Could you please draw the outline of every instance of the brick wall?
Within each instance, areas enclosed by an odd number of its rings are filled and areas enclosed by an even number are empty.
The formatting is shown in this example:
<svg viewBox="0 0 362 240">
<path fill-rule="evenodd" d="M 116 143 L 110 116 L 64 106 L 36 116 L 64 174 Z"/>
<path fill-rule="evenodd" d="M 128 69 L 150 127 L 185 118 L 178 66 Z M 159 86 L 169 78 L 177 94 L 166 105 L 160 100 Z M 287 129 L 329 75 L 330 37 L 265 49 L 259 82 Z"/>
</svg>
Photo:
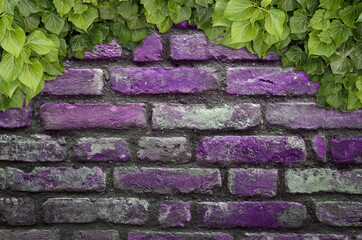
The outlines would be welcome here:
<svg viewBox="0 0 362 240">
<path fill-rule="evenodd" d="M 12 109 L 0 114 L 0 240 L 7 240 L 226 240 L 329 240 L 362 239 L 362 168 L 362 110 L 347 113 L 317 108 L 314 97 L 319 84 L 311 82 L 305 73 L 289 68 L 282 68 L 277 53 L 270 53 L 263 62 L 243 49 L 234 50 L 218 45 L 211 45 L 202 33 L 182 23 L 165 35 L 153 34 L 133 53 L 121 48 L 117 41 L 97 46 L 93 52 L 87 52 L 84 61 L 69 59 L 65 61 L 67 73 L 46 84 L 44 92 L 25 109 Z"/>
</svg>

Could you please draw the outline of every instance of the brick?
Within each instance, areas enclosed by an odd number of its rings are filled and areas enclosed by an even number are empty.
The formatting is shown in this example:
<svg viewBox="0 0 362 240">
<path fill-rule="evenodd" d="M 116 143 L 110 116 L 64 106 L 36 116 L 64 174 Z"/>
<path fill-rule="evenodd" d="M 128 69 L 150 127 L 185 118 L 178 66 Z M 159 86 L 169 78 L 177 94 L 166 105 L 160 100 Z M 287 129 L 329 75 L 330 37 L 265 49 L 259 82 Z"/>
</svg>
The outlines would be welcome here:
<svg viewBox="0 0 362 240">
<path fill-rule="evenodd" d="M 60 238 L 59 234 L 59 230 L 48 230 L 32 229 L 30 230 L 0 230 L 0 239 L 3 240 L 59 240 Z"/>
<path fill-rule="evenodd" d="M 8 110 L 4 112 L 0 111 L 0 129 L 3 128 L 7 129 L 16 128 L 30 127 L 31 125 L 32 113 L 31 102 L 28 106 L 21 109 L 17 109 L 13 108 L 14 109 L 8 109 Z"/>
<path fill-rule="evenodd" d="M 326 154 L 327 149 L 326 140 L 324 136 L 315 136 L 312 141 L 312 147 L 314 151 L 317 156 L 317 160 L 321 162 L 326 162 L 327 159 Z"/>
<path fill-rule="evenodd" d="M 262 169 L 250 168 L 248 169 L 229 169 L 228 186 L 229 190 L 233 195 L 242 196 L 252 196 L 273 197 L 277 195 L 277 194 L 278 169 Z"/>
<path fill-rule="evenodd" d="M 35 221 L 34 202 L 30 199 L 26 198 L 25 199 L 21 198 L 0 198 L 0 212 L 1 220 L 5 221 L 7 224 L 12 225 L 32 225 L 36 222 Z"/>
<path fill-rule="evenodd" d="M 110 82 L 113 89 L 127 95 L 148 94 L 180 93 L 199 93 L 211 90 L 216 90 L 218 86 L 217 85 L 216 78 L 210 73 L 201 69 L 184 67 L 177 68 L 175 67 L 140 67 L 138 68 L 116 68 L 110 71 Z"/>
<path fill-rule="evenodd" d="M 97 221 L 102 221 L 104 222 L 140 225 L 144 224 L 147 219 L 147 214 L 149 205 L 147 201 L 134 198 L 120 198 L 116 199 L 112 198 L 98 198 L 95 202 L 91 202 L 89 198 L 53 198 L 46 201 L 43 206 L 45 212 L 44 216 L 45 222 L 50 223 L 89 223 Z"/>
<path fill-rule="evenodd" d="M 303 204 L 292 202 L 221 202 L 217 203 L 209 202 L 201 202 L 199 205 L 199 223 L 201 227 L 212 228 L 220 228 L 224 229 L 229 228 L 243 227 L 248 228 L 269 228 L 273 229 L 280 228 L 292 229 L 301 227 L 304 221 L 307 217 L 307 212 L 306 208 Z"/>
<path fill-rule="evenodd" d="M 128 235 L 128 240 L 182 240 L 233 240 L 232 236 L 228 234 L 220 233 L 184 233 L 186 232 L 179 233 L 175 232 L 175 233 L 150 232 L 130 232 Z"/>
<path fill-rule="evenodd" d="M 183 227 L 185 223 L 189 223 L 191 219 L 190 204 L 189 202 L 177 201 L 162 201 L 160 204 L 159 209 L 159 213 L 158 217 L 159 223 L 165 226 L 170 227 L 175 227 L 179 226 Z"/>
<path fill-rule="evenodd" d="M 269 67 L 239 67 L 237 68 L 229 68 L 227 72 L 227 86 L 226 91 L 228 94 L 247 95 L 259 95 L 266 94 L 283 96 L 288 95 L 312 95 L 317 94 L 319 83 L 311 81 L 307 74 L 303 71 L 297 71 L 293 68 Z"/>
<path fill-rule="evenodd" d="M 290 169 L 286 171 L 285 177 L 285 181 L 286 187 L 288 192 L 293 193 L 304 193 L 327 192 L 334 192 L 354 194 L 362 194 L 362 169 L 357 169 L 350 171 L 342 171 L 327 169 L 312 168 L 303 170 L 299 169 Z"/>
<path fill-rule="evenodd" d="M 209 42 L 205 34 L 191 34 L 189 35 L 172 35 L 170 39 L 171 49 L 171 58 L 174 60 L 240 60 L 244 60 L 248 61 L 253 60 L 261 60 L 258 56 L 250 53 L 246 48 L 242 48 L 237 50 L 221 45 L 215 45 L 211 42 Z M 272 51 L 267 56 L 265 59 L 267 61 L 274 61 L 279 60 L 278 52 Z"/>
<path fill-rule="evenodd" d="M 188 21 L 185 21 L 177 24 L 173 24 L 172 27 L 175 28 L 180 28 L 189 29 L 193 29 L 197 28 L 197 25 L 193 24 L 191 24 L 190 26 Z"/>
<path fill-rule="evenodd" d="M 201 104 L 186 105 L 180 104 L 173 104 L 155 103 L 153 106 L 152 128 L 157 130 L 166 129 L 176 129 L 181 128 L 203 130 L 226 129 L 240 130 L 245 129 L 259 125 L 262 121 L 261 116 L 261 108 L 259 104 L 254 104 L 248 103 L 236 105 L 226 105 L 209 108 L 205 105 Z"/>
<path fill-rule="evenodd" d="M 314 103 L 272 103 L 268 105 L 267 110 L 266 117 L 269 124 L 281 125 L 293 129 L 312 129 L 323 128 L 327 129 L 340 128 L 351 128 L 362 129 L 362 110 L 356 110 L 352 112 L 342 112 L 338 110 L 328 110 L 325 108 L 320 108 Z"/>
<path fill-rule="evenodd" d="M 55 80 L 50 81 L 46 81 L 42 94 L 51 95 L 103 95 L 102 91 L 104 86 L 103 79 L 103 71 L 100 69 L 69 69 L 62 75 L 57 76 Z"/>
<path fill-rule="evenodd" d="M 316 214 L 319 221 L 326 224 L 334 226 L 349 226 L 362 227 L 362 221 L 361 223 L 362 213 L 362 202 L 347 202 L 349 201 L 339 202 L 329 201 L 325 202 L 316 203 Z"/>
<path fill-rule="evenodd" d="M 312 234 L 310 233 L 304 234 L 286 233 L 288 234 L 270 233 L 244 233 L 246 234 L 242 234 L 242 236 L 241 240 L 349 240 L 348 236 L 339 235 L 335 234 Z"/>
<path fill-rule="evenodd" d="M 161 43 L 159 34 L 155 33 L 150 35 L 149 35 L 143 40 L 143 44 L 138 47 L 134 52 L 134 56 L 133 60 L 136 62 L 151 62 L 163 60 L 161 55 L 162 51 L 162 43 Z"/>
<path fill-rule="evenodd" d="M 271 163 L 282 163 L 286 164 L 305 161 L 306 153 L 304 140 L 298 136 L 217 136 L 215 137 L 207 137 L 202 140 L 196 151 L 196 158 L 198 162 L 208 164 L 219 164 L 226 165 L 246 163 L 256 163 L 260 164 Z"/>
<path fill-rule="evenodd" d="M 0 135 L 0 160 L 11 161 L 39 162 L 54 162 L 63 161 L 66 155 L 66 143 L 64 137 L 58 139 L 54 139 L 50 136 L 46 135 L 33 135 L 30 137 L 26 137 L 11 135 Z"/>
<path fill-rule="evenodd" d="M 331 156 L 335 163 L 342 164 L 349 164 L 353 163 L 360 164 L 362 163 L 362 138 L 342 138 L 338 139 L 332 139 L 330 143 L 330 148 Z"/>
<path fill-rule="evenodd" d="M 212 193 L 212 189 L 215 187 L 221 187 L 221 176 L 219 170 L 211 169 L 189 168 L 186 169 L 182 168 L 145 168 L 147 167 L 135 168 L 120 167 L 114 169 L 114 186 L 119 189 L 126 190 L 130 190 L 136 192 L 152 192 L 162 194 L 187 193 L 197 192 L 204 193 Z"/>
<path fill-rule="evenodd" d="M 79 231 L 76 231 L 74 234 L 73 239 L 76 240 L 119 240 L 119 233 L 115 230 L 83 230 Z"/>
<path fill-rule="evenodd" d="M 357 235 L 356 238 L 356 240 L 362 240 L 362 235 Z"/>
<path fill-rule="evenodd" d="M 135 127 L 145 127 L 147 124 L 144 104 L 128 104 L 122 105 L 100 104 L 69 104 L 45 103 L 40 108 L 40 115 L 46 130 L 76 130 L 88 128 L 102 128 L 121 129 Z"/>
<path fill-rule="evenodd" d="M 86 60 L 95 60 L 112 59 L 116 59 L 121 57 L 122 51 L 120 44 L 116 38 L 114 38 L 110 43 L 106 43 L 98 44 L 95 45 L 93 51 L 88 50 L 86 51 L 83 59 Z"/>
<path fill-rule="evenodd" d="M 77 140 L 76 144 L 74 147 L 74 154 L 77 159 L 81 161 L 130 161 L 130 151 L 127 142 L 121 138 L 110 137 L 106 138 L 91 138 L 85 137 L 87 138 L 82 138 Z"/>
<path fill-rule="evenodd" d="M 106 176 L 102 169 L 98 167 L 90 168 L 84 167 L 77 169 L 69 167 L 36 167 L 30 172 L 25 172 L 19 169 L 8 167 L 5 169 L 0 169 L 0 179 L 3 180 L 2 189 L 8 189 L 12 191 L 41 192 L 73 192 L 96 191 L 104 191 L 106 184 Z"/>
<path fill-rule="evenodd" d="M 152 162 L 176 163 L 185 163 L 191 161 L 191 150 L 187 143 L 187 139 L 184 137 L 171 137 L 167 138 L 153 137 L 142 137 L 138 144 L 140 149 L 137 152 L 138 158 L 143 161 Z"/>
</svg>

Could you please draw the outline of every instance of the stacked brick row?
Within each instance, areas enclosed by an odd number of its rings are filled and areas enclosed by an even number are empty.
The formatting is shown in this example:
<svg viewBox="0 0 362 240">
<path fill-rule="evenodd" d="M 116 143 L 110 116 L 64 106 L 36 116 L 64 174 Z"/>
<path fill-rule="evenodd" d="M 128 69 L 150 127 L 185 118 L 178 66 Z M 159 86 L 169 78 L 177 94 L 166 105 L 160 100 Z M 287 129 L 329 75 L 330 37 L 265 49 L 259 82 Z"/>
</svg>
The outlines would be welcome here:
<svg viewBox="0 0 362 240">
<path fill-rule="evenodd" d="M 362 203 L 360 199 L 362 191 L 362 110 L 346 113 L 318 108 L 313 97 L 318 92 L 318 83 L 311 82 L 304 72 L 281 67 L 277 53 L 272 52 L 262 61 L 244 49 L 233 50 L 223 46 L 210 44 L 204 35 L 181 24 L 166 35 L 153 34 L 146 39 L 141 47 L 132 54 L 122 49 L 116 41 L 96 46 L 93 52 L 87 52 L 84 61 L 68 60 L 66 74 L 46 83 L 43 93 L 25 109 L 12 109 L 0 114 L 0 239 L 8 240 L 61 240 L 65 239 L 84 240 L 164 240 L 198 239 L 221 240 L 331 240 L 362 239 Z"/>
</svg>

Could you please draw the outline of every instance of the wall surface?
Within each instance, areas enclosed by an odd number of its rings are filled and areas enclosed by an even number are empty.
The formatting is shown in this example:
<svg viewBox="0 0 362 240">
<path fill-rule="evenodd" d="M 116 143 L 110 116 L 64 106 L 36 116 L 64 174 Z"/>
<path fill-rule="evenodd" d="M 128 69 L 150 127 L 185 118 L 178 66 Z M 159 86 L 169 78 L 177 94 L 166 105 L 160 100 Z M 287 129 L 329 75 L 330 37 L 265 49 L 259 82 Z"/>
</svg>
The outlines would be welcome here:
<svg viewBox="0 0 362 240">
<path fill-rule="evenodd" d="M 0 114 L 0 240 L 119 240 L 329 240 L 362 239 L 362 110 L 347 113 L 317 108 L 314 96 L 318 89 L 318 83 L 311 82 L 308 76 L 291 68 L 282 68 L 277 53 L 270 53 L 264 61 L 244 50 L 234 50 L 218 45 L 211 45 L 200 31 L 181 24 L 165 34 L 152 34 L 135 53 L 123 49 L 116 41 L 98 46 L 82 60 L 69 59 L 64 62 L 68 72 L 54 81 L 47 82 L 44 92 L 25 109 L 12 109 Z"/>
</svg>

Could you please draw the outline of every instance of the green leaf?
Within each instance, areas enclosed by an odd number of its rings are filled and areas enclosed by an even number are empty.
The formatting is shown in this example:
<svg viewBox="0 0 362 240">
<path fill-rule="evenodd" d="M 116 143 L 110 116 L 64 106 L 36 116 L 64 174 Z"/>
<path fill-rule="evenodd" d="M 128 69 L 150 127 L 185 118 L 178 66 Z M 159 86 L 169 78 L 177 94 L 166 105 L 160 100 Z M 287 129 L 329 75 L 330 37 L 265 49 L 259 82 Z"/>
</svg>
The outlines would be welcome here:
<svg viewBox="0 0 362 240">
<path fill-rule="evenodd" d="M 330 58 L 330 65 L 332 70 L 334 74 L 345 74 L 349 72 L 353 69 L 353 64 L 352 60 L 347 57 L 339 56 L 335 54 Z"/>
<path fill-rule="evenodd" d="M 339 20 L 333 20 L 328 30 L 333 40 L 335 41 L 336 45 L 339 45 L 346 41 L 352 34 L 352 32 L 350 28 L 346 26 Z"/>
<path fill-rule="evenodd" d="M 357 20 L 357 22 L 362 22 L 362 11 Z"/>
<path fill-rule="evenodd" d="M 275 36 L 280 38 L 282 36 L 283 30 L 283 26 L 286 19 L 286 16 L 284 12 L 278 9 L 271 9 L 267 14 L 266 12 L 265 21 L 265 30 L 271 34 Z"/>
<path fill-rule="evenodd" d="M 42 31 L 38 30 L 36 30 L 29 35 L 27 41 L 27 46 L 37 53 L 43 55 L 48 53 L 56 49 L 56 46 L 51 39 L 48 38 Z"/>
<path fill-rule="evenodd" d="M 60 33 L 64 26 L 65 22 L 64 18 L 60 17 L 58 14 L 50 12 L 45 12 L 42 17 L 42 21 L 45 25 L 45 28 L 49 31 L 53 33 L 58 34 Z"/>
<path fill-rule="evenodd" d="M 308 25 L 314 29 L 319 30 L 324 30 L 329 28 L 330 22 L 328 18 L 325 18 L 325 14 L 326 10 L 324 9 L 319 9 L 321 10 L 317 10 L 311 19 Z"/>
<path fill-rule="evenodd" d="M 352 53 L 349 55 L 354 65 L 354 67 L 358 70 L 362 70 L 362 59 L 361 59 L 357 57 L 356 57 L 355 53 Z"/>
<path fill-rule="evenodd" d="M 175 0 L 169 0 L 168 3 L 168 9 L 173 12 L 177 14 L 179 14 L 181 6 L 178 4 L 177 3 Z"/>
<path fill-rule="evenodd" d="M 175 12 L 170 12 L 170 16 L 173 21 L 175 24 L 183 22 L 189 19 L 190 19 L 191 13 L 191 8 L 187 7 L 181 7 L 179 11 L 179 14 L 173 13 Z"/>
<path fill-rule="evenodd" d="M 5 94 L 7 97 L 12 98 L 13 95 L 18 88 L 19 84 L 20 86 L 20 81 L 17 79 L 12 82 L 9 85 L 0 75 L 0 93 Z"/>
<path fill-rule="evenodd" d="M 4 37 L 2 43 L 1 41 L 1 46 L 2 48 L 16 57 L 18 57 L 25 43 L 26 39 L 25 33 L 24 32 L 20 27 L 16 26 L 13 27 L 14 30 L 7 30 Z"/>
<path fill-rule="evenodd" d="M 329 32 L 325 31 L 323 31 L 319 34 L 318 35 L 319 39 L 323 42 L 329 44 L 332 42 L 331 36 Z"/>
<path fill-rule="evenodd" d="M 280 9 L 283 9 L 287 11 L 292 11 L 299 6 L 298 5 L 298 4 L 296 0 L 280 0 L 277 4 Z"/>
<path fill-rule="evenodd" d="M 40 58 L 40 60 L 39 60 L 42 65 L 44 72 L 45 72 L 51 75 L 61 75 L 62 73 L 62 68 L 61 64 L 57 61 L 53 62 L 49 62 L 45 59 L 44 58 Z"/>
<path fill-rule="evenodd" d="M 196 0 L 196 4 L 197 4 L 204 7 L 208 7 L 208 5 L 213 3 L 213 0 Z"/>
<path fill-rule="evenodd" d="M 288 58 L 290 62 L 299 66 L 304 64 L 307 60 L 308 56 L 306 54 L 300 47 L 296 46 L 291 46 L 285 53 L 286 57 Z"/>
<path fill-rule="evenodd" d="M 226 18 L 232 21 L 240 21 L 245 20 L 251 17 L 251 15 L 255 12 L 256 8 L 254 7 L 253 6 L 249 0 L 231 0 L 227 5 L 224 12 L 224 18 Z"/>
<path fill-rule="evenodd" d="M 6 31 L 5 25 L 3 21 L 2 20 L 1 18 L 0 21 L 0 43 L 2 41 L 5 35 Z"/>
<path fill-rule="evenodd" d="M 92 45 L 92 41 L 89 35 L 87 34 L 80 34 L 82 35 L 77 35 L 73 36 L 70 40 L 70 47 L 72 51 L 85 51 L 86 47 Z"/>
<path fill-rule="evenodd" d="M 20 0 L 5 0 L 5 2 L 4 6 L 3 11 L 8 13 L 12 15 L 14 15 L 14 10 L 17 5 L 18 4 Z"/>
<path fill-rule="evenodd" d="M 257 36 L 259 29 L 258 24 L 252 24 L 249 20 L 245 20 L 243 21 L 237 22 L 233 22 L 231 29 L 231 36 L 232 40 L 231 43 L 236 43 L 247 42 L 252 40 Z"/>
<path fill-rule="evenodd" d="M 308 46 L 309 54 L 313 54 L 316 55 L 329 57 L 333 54 L 337 47 L 335 43 L 333 41 L 331 44 L 327 44 L 323 42 L 319 39 L 317 31 L 314 31 L 309 34 Z"/>
<path fill-rule="evenodd" d="M 6 53 L 2 58 L 0 64 L 0 74 L 3 79 L 8 83 L 10 83 L 16 79 L 22 70 L 23 64 L 23 59 L 20 57 L 16 58 L 12 55 L 8 53 Z"/>
<path fill-rule="evenodd" d="M 0 0 L 0 14 L 2 12 L 5 4 L 5 0 Z"/>
<path fill-rule="evenodd" d="M 349 56 L 354 50 L 355 44 L 352 40 L 349 40 L 345 42 L 338 47 L 335 53 L 340 56 L 345 57 Z"/>
<path fill-rule="evenodd" d="M 214 10 L 214 16 L 213 27 L 221 26 L 230 27 L 232 23 L 230 20 L 226 19 L 223 18 L 224 12 L 225 9 L 228 3 L 228 0 L 220 0 L 216 2 Z"/>
<path fill-rule="evenodd" d="M 18 8 L 21 15 L 26 17 L 31 15 L 31 14 L 39 12 L 43 10 L 38 2 L 39 1 L 33 0 L 20 0 L 20 1 L 17 5 Z"/>
<path fill-rule="evenodd" d="M 26 26 L 26 32 L 30 32 L 36 28 L 38 28 L 38 27 L 40 23 L 40 16 L 38 14 L 34 14 L 24 18 L 25 28 Z"/>
<path fill-rule="evenodd" d="M 347 109 L 350 110 L 361 108 L 362 108 L 362 102 L 357 96 L 355 92 L 351 86 L 350 86 L 348 90 L 348 104 Z"/>
<path fill-rule="evenodd" d="M 156 12 L 157 10 L 161 10 L 164 5 L 165 1 L 163 0 L 141 0 L 141 4 L 143 4 L 147 12 L 152 13 Z"/>
<path fill-rule="evenodd" d="M 81 14 L 75 14 L 73 10 L 69 12 L 69 14 L 68 19 L 77 27 L 86 31 L 93 22 L 98 16 L 98 9 L 93 6 L 89 6 L 87 10 Z"/>
<path fill-rule="evenodd" d="M 347 26 L 351 28 L 355 28 L 355 23 L 354 25 L 355 20 L 359 17 L 360 12 L 357 6 L 351 5 L 350 5 L 346 7 L 339 12 L 339 15 L 342 20 Z"/>
<path fill-rule="evenodd" d="M 77 14 L 81 14 L 85 12 L 88 8 L 88 5 L 87 4 L 83 4 L 82 1 L 83 0 L 75 0 L 75 5 L 73 9 L 74 13 Z"/>
<path fill-rule="evenodd" d="M 157 27 L 161 34 L 162 33 L 167 32 L 172 26 L 173 23 L 170 17 L 166 17 L 165 20 L 158 24 L 157 23 Z"/>
<path fill-rule="evenodd" d="M 343 0 L 320 0 L 320 7 L 327 9 L 336 9 L 340 8 L 340 5 L 345 1 Z"/>
<path fill-rule="evenodd" d="M 68 13 L 75 5 L 75 1 L 73 0 L 53 0 L 53 2 L 56 8 L 58 13 L 62 16 Z"/>
<path fill-rule="evenodd" d="M 211 41 L 217 38 L 223 34 L 225 29 L 224 27 L 210 27 L 212 28 L 207 28 L 203 29 L 203 30 L 207 36 L 209 41 Z"/>
<path fill-rule="evenodd" d="M 308 25 L 309 23 L 308 17 L 306 13 L 302 10 L 296 10 L 293 15 L 290 19 L 290 29 L 292 33 L 300 33 L 307 32 L 309 29 Z"/>
<path fill-rule="evenodd" d="M 26 86 L 34 90 L 36 90 L 43 77 L 43 68 L 40 62 L 37 60 L 33 58 L 34 59 L 30 59 L 31 64 L 24 64 L 22 71 L 18 77 L 21 83 L 22 83 Z"/>
<path fill-rule="evenodd" d="M 138 9 L 138 4 L 131 2 L 132 1 L 128 1 L 126 2 L 122 2 L 117 9 L 117 12 L 124 18 L 128 20 L 129 20 L 133 18 L 137 15 Z"/>
</svg>

